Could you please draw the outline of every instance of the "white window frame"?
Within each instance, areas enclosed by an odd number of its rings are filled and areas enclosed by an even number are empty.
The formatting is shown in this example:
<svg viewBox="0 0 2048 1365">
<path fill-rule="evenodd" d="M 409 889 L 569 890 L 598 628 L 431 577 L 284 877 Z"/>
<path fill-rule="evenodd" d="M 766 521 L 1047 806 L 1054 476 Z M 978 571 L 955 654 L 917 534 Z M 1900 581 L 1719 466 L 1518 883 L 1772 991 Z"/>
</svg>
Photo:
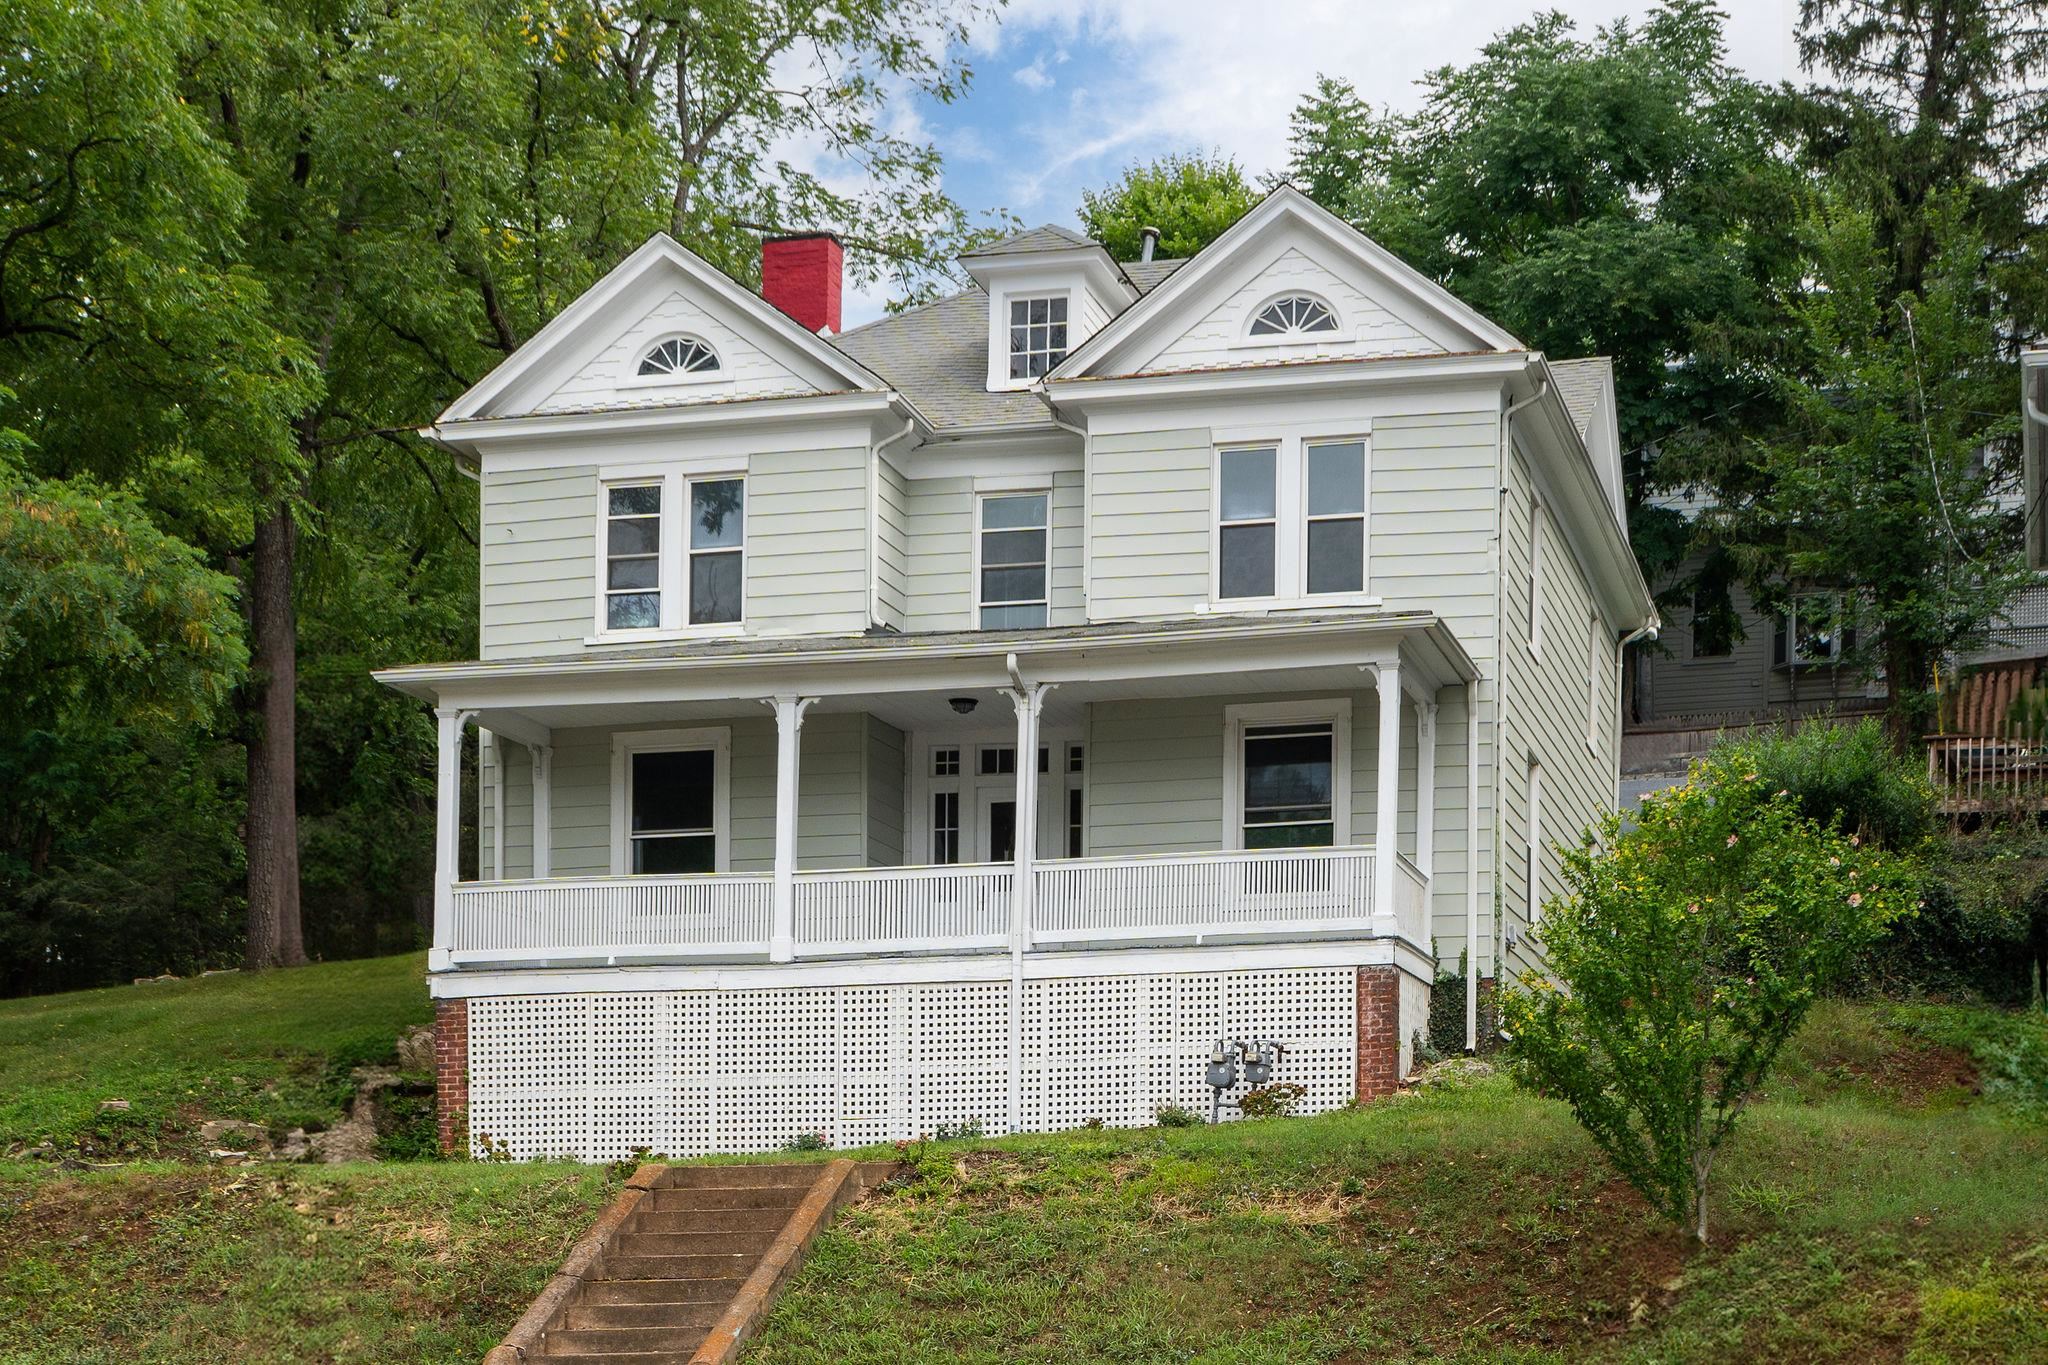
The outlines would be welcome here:
<svg viewBox="0 0 2048 1365">
<path fill-rule="evenodd" d="M 1348 345 L 1354 338 L 1339 307 L 1324 294 L 1310 289 L 1290 288 L 1270 294 L 1246 311 L 1230 349 L 1253 349 L 1273 347 L 1300 347 L 1321 344 Z M 1311 332 L 1297 331 L 1255 335 L 1251 329 L 1265 310 L 1282 301 L 1297 296 L 1307 297 L 1322 305 L 1330 314 L 1335 325 L 1332 330 Z"/>
<path fill-rule="evenodd" d="M 744 635 L 746 624 L 749 542 L 752 512 L 747 493 L 746 469 L 661 469 L 602 471 L 596 499 L 595 602 L 592 633 L 585 644 L 634 643 L 666 639 Z M 654 627 L 611 628 L 608 622 L 607 595 L 609 495 L 613 488 L 658 485 L 662 492 L 659 571 L 660 623 Z M 742 560 L 741 615 L 738 621 L 697 624 L 688 621 L 691 564 L 689 507 L 692 487 L 695 483 L 737 481 L 742 484 L 742 533 L 738 550 Z"/>
<path fill-rule="evenodd" d="M 610 787 L 612 876 L 631 876 L 631 757 L 637 753 L 709 750 L 713 755 L 713 805 L 714 871 L 721 874 L 730 871 L 730 730 L 728 726 L 617 732 L 611 738 L 612 765 Z"/>
<path fill-rule="evenodd" d="M 1013 354 L 1009 344 L 1011 306 L 1016 303 L 1059 300 L 1064 302 L 1066 309 L 1067 345 L 1058 361 L 1048 359 L 1047 374 L 1078 348 L 1077 329 L 1077 302 L 1075 292 L 1070 286 L 1048 287 L 1030 287 L 1021 283 L 999 294 L 992 320 L 991 387 L 995 389 L 1026 389 L 1042 382 L 1044 376 L 1011 376 L 1010 371 Z"/>
<path fill-rule="evenodd" d="M 931 866 L 932 797 L 937 791 L 954 790 L 960 794 L 959 825 L 961 861 L 969 864 L 976 860 L 982 835 L 979 810 L 982 793 L 994 786 L 1014 791 L 1015 775 L 984 776 L 979 773 L 979 751 L 985 747 L 1013 747 L 1016 728 L 991 715 L 984 722 L 978 715 L 958 726 L 906 732 L 908 779 L 904 799 L 906 865 Z M 1065 756 L 1069 747 L 1085 745 L 1084 737 L 1071 727 L 1042 728 L 1038 742 L 1048 753 L 1048 772 L 1041 775 L 1038 829 L 1041 847 L 1065 848 Z M 951 748 L 959 750 L 959 772 L 942 776 L 933 773 L 933 751 Z M 1065 856 L 1061 853 L 1040 854 L 1039 861 Z M 1071 775 L 1085 780 L 1087 773 Z"/>
<path fill-rule="evenodd" d="M 1787 601 L 1784 623 L 1785 639 L 1785 662 L 1781 667 L 1787 670 L 1840 667 L 1843 648 L 1843 638 L 1847 613 L 1847 597 L 1842 593 L 1820 590 L 1793 594 Z M 1798 607 L 1801 600 L 1826 599 L 1832 603 L 1831 613 L 1835 623 L 1830 652 L 1826 657 L 1810 659 L 1801 657 L 1797 651 L 1798 626 Z"/>
<path fill-rule="evenodd" d="M 985 505 L 991 499 L 1026 497 L 1041 497 L 1045 499 L 1044 605 L 1046 609 L 1046 625 L 1051 626 L 1051 604 L 1050 600 L 1053 499 L 1050 484 L 1034 484 L 1027 487 L 1005 488 L 977 488 L 973 496 L 971 570 L 971 620 L 973 629 L 1028 629 L 1028 627 L 983 627 L 982 622 L 982 559 L 984 527 L 983 518 Z M 1028 602 L 992 604 L 1003 606 L 1033 605 Z M 996 528 L 1001 529 L 1033 529 L 1029 528 Z"/>
<path fill-rule="evenodd" d="M 1370 430 L 1292 430 L 1259 435 L 1219 432 L 1211 453 L 1211 504 L 1209 522 L 1209 612 L 1236 613 L 1335 606 L 1380 606 L 1372 581 L 1373 448 Z M 1360 588 L 1355 591 L 1312 594 L 1307 593 L 1307 452 L 1309 447 L 1355 443 L 1362 447 L 1363 485 Z M 1225 597 L 1221 594 L 1222 466 L 1226 453 L 1271 447 L 1275 452 L 1275 558 L 1274 593 L 1269 597 Z M 1352 520 L 1348 513 L 1322 519 Z"/>
<path fill-rule="evenodd" d="M 620 388 L 733 387 L 736 378 L 727 367 L 727 352 L 700 333 L 678 330 L 658 334 L 631 348 L 622 371 L 614 382 Z M 652 350 L 672 340 L 691 341 L 708 350 L 717 360 L 717 368 L 709 371 L 645 375 L 639 373 L 639 366 Z"/>
<path fill-rule="evenodd" d="M 1329 723 L 1332 727 L 1332 847 L 1345 847 L 1351 845 L 1352 793 L 1351 698 L 1345 697 L 1227 705 L 1224 712 L 1223 813 L 1220 847 L 1227 851 L 1243 851 L 1243 748 L 1246 728 L 1289 723 Z"/>
<path fill-rule="evenodd" d="M 1543 598 L 1544 508 L 1542 498 L 1532 493 L 1529 499 L 1529 562 L 1527 578 L 1528 625 L 1527 646 L 1529 653 L 1540 658 L 1542 651 Z"/>
</svg>

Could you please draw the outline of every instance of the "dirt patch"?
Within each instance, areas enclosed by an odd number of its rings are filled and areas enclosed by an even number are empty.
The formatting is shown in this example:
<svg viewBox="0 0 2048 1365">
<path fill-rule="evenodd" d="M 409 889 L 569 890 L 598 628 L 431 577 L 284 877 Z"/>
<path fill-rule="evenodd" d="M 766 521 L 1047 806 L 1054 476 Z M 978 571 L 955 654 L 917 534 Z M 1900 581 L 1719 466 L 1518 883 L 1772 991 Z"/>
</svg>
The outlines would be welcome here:
<svg viewBox="0 0 2048 1365">
<path fill-rule="evenodd" d="M 1915 1040 L 1894 1047 L 1873 1061 L 1843 1061 L 1843 1071 L 1907 1107 L 1923 1108 L 1936 1101 L 1960 1093 L 1974 1096 L 1981 1091 L 1978 1068 L 1968 1053 L 1958 1048 Z"/>
</svg>

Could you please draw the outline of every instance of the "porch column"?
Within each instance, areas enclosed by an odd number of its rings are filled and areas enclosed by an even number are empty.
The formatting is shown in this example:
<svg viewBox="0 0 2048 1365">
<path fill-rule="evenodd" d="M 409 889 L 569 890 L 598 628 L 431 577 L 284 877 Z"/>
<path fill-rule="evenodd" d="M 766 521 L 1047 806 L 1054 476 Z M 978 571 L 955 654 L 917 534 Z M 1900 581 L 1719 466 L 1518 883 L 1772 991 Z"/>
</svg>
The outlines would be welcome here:
<svg viewBox="0 0 2048 1365">
<path fill-rule="evenodd" d="M 430 970 L 446 970 L 451 964 L 451 952 L 454 935 L 454 889 L 459 877 L 461 796 L 460 768 L 463 727 L 475 712 L 452 708 L 435 708 L 438 724 L 437 821 L 434 926 L 429 959 Z"/>
<path fill-rule="evenodd" d="M 1374 875 L 1374 914 L 1376 934 L 1391 935 L 1396 931 L 1395 895 L 1398 849 L 1398 795 L 1402 691 L 1398 655 L 1379 663 L 1374 669 L 1379 706 Z"/>
<path fill-rule="evenodd" d="M 531 766 L 532 796 L 532 876 L 536 879 L 547 879 L 551 874 L 551 779 L 552 745 L 533 745 L 528 748 Z"/>
<path fill-rule="evenodd" d="M 816 699 L 779 694 L 768 702 L 776 716 L 778 738 L 773 879 L 773 902 L 769 950 L 770 961 L 785 962 L 793 960 L 794 938 L 794 879 L 796 860 L 800 734 L 803 716 Z"/>
<path fill-rule="evenodd" d="M 504 876 L 505 818 L 505 749 L 493 730 L 479 726 L 479 771 L 480 781 L 487 768 L 490 775 L 489 791 L 491 823 L 489 874 L 483 872 L 485 861 L 481 847 L 479 853 L 479 879 L 502 880 Z"/>
<path fill-rule="evenodd" d="M 1436 725 L 1438 706 L 1435 701 L 1418 701 L 1416 705 L 1418 737 L 1417 772 L 1417 796 L 1416 865 L 1428 884 L 1433 882 L 1434 808 Z"/>
<path fill-rule="evenodd" d="M 1024 683 L 1018 678 L 1019 686 L 1004 690 L 1012 702 L 1017 721 L 1014 847 L 1009 940 L 1011 951 L 1009 1129 L 1014 1133 L 1022 1128 L 1023 1050 L 1023 956 L 1030 943 L 1037 816 L 1039 724 L 1047 684 Z M 1012 676 L 1017 679 L 1013 655 Z"/>
</svg>

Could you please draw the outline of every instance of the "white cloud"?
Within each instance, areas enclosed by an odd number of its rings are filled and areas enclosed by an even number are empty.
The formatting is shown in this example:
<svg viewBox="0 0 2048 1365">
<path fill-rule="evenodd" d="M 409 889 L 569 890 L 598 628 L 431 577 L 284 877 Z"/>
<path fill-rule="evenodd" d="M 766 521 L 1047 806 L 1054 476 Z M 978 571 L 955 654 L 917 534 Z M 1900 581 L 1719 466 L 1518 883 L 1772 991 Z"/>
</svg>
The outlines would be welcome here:
<svg viewBox="0 0 2048 1365">
<path fill-rule="evenodd" d="M 1043 53 L 1030 64 L 1012 71 L 1012 79 L 1029 90 L 1042 91 L 1055 84 L 1055 78 L 1046 71 L 1047 56 Z"/>
</svg>

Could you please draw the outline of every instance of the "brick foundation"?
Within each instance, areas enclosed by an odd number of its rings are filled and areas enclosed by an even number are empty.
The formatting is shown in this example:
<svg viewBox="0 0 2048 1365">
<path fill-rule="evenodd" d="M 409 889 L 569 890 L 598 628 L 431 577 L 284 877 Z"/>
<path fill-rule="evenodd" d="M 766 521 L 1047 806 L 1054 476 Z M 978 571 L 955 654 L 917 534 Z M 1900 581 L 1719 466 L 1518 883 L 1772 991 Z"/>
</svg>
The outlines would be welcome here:
<svg viewBox="0 0 2048 1365">
<path fill-rule="evenodd" d="M 435 1035 L 436 1114 L 440 1150 L 447 1155 L 466 1155 L 468 1147 L 468 1012 L 466 999 L 436 1001 Z"/>
<path fill-rule="evenodd" d="M 1355 1099 L 1361 1103 L 1393 1094 L 1399 1085 L 1402 1042 L 1400 1035 L 1399 1002 L 1400 990 L 1398 967 L 1390 966 L 1358 967 L 1356 1016 L 1357 1048 Z"/>
</svg>

